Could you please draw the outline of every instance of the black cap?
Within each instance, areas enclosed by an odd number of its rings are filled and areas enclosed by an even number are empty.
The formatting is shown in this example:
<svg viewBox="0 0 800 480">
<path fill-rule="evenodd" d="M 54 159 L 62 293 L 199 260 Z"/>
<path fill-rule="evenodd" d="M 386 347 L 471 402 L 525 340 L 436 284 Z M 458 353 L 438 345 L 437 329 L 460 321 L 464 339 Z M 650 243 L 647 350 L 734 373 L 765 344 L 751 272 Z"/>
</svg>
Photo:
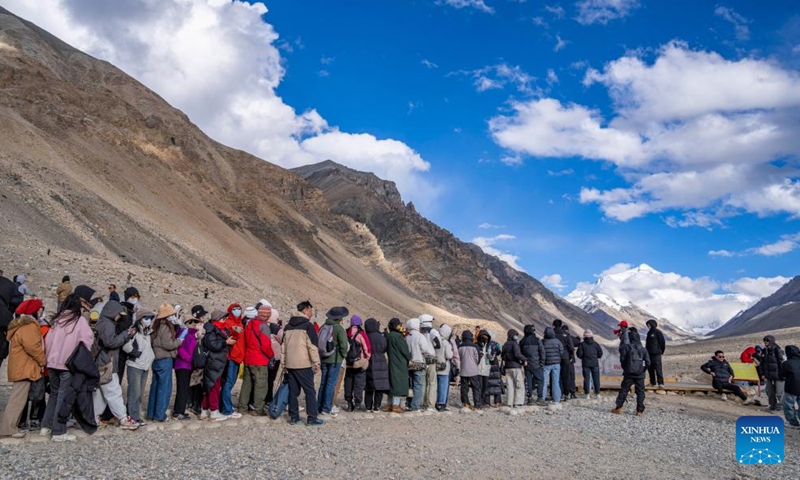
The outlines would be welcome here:
<svg viewBox="0 0 800 480">
<path fill-rule="evenodd" d="M 124 294 L 124 299 L 127 300 L 131 297 L 135 296 L 139 297 L 140 295 L 139 290 L 134 287 L 129 287 L 125 289 Z"/>
<path fill-rule="evenodd" d="M 208 314 L 208 313 L 204 308 L 202 305 L 196 305 L 191 308 L 191 310 L 192 316 L 198 318 L 204 315 Z"/>
<path fill-rule="evenodd" d="M 75 288 L 73 293 L 78 297 L 86 301 L 87 302 L 91 303 L 93 296 L 94 298 L 95 290 L 85 285 L 80 285 Z"/>
<path fill-rule="evenodd" d="M 349 311 L 346 307 L 342 306 L 332 307 L 326 314 L 327 319 L 341 319 L 349 315 Z"/>
</svg>

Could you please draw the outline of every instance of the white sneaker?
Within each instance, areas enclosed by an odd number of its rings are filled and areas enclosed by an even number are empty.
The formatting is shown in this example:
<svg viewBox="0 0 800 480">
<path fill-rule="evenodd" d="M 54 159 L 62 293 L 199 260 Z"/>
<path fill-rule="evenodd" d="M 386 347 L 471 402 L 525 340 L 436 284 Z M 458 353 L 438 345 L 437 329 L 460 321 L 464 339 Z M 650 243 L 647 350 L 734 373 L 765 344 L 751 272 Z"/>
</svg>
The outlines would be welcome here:
<svg viewBox="0 0 800 480">
<path fill-rule="evenodd" d="M 197 418 L 200 420 L 208 420 L 210 415 L 210 411 L 208 410 L 201 410 L 201 413 L 199 417 Z"/>
<path fill-rule="evenodd" d="M 24 439 L 27 433 L 26 431 L 19 431 L 11 435 L 11 438 L 18 439 Z"/>
<path fill-rule="evenodd" d="M 591 394 L 586 394 L 585 397 L 586 400 L 591 400 L 592 396 Z"/>
<path fill-rule="evenodd" d="M 228 416 L 222 415 L 219 411 L 215 410 L 210 412 L 208 419 L 211 421 L 224 421 L 228 419 Z"/>
<path fill-rule="evenodd" d="M 226 417 L 233 419 L 238 419 L 242 417 L 242 414 L 238 412 L 235 411 Z"/>
<path fill-rule="evenodd" d="M 338 414 L 340 410 L 337 406 L 333 406 L 330 413 L 333 415 L 334 414 Z"/>
<path fill-rule="evenodd" d="M 57 442 L 72 442 L 76 441 L 76 436 L 71 434 L 62 434 L 60 435 L 53 435 L 52 437 L 52 441 Z"/>
<path fill-rule="evenodd" d="M 49 436 L 51 432 L 51 429 L 49 428 L 44 428 L 44 427 L 40 429 L 39 434 L 41 436 Z"/>
<path fill-rule="evenodd" d="M 720 397 L 722 401 L 726 401 L 727 399 L 727 395 L 724 393 L 720 395 L 722 396 Z"/>
<path fill-rule="evenodd" d="M 744 402 L 743 400 L 743 405 L 750 405 L 754 403 L 754 397 L 748 397 Z"/>
<path fill-rule="evenodd" d="M 433 407 L 429 407 L 425 410 L 428 412 L 437 412 L 437 410 Z"/>
</svg>

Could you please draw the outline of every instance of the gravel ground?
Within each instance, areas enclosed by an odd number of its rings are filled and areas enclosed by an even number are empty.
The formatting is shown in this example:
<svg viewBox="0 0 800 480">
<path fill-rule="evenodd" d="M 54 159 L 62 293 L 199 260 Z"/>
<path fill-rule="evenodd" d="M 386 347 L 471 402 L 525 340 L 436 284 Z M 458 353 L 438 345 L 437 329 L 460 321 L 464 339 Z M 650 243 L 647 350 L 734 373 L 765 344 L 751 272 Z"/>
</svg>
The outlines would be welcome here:
<svg viewBox="0 0 800 480">
<path fill-rule="evenodd" d="M 753 410 L 715 398 L 650 395 L 646 415 L 636 418 L 629 403 L 625 415 L 611 415 L 612 395 L 599 400 L 567 402 L 559 412 L 541 408 L 511 416 L 499 409 L 469 413 L 391 414 L 343 413 L 320 427 L 290 426 L 285 416 L 278 420 L 250 417 L 213 424 L 196 420 L 153 425 L 132 433 L 109 427 L 71 444 L 54 444 L 34 435 L 17 445 L 0 445 L 0 478 L 248 478 L 344 478 L 348 477 L 415 478 L 481 476 L 507 478 L 655 478 L 800 478 L 800 463 L 797 455 L 800 432 L 786 432 L 786 462 L 778 466 L 743 466 L 735 463 L 735 418 L 742 414 L 758 414 Z"/>
</svg>

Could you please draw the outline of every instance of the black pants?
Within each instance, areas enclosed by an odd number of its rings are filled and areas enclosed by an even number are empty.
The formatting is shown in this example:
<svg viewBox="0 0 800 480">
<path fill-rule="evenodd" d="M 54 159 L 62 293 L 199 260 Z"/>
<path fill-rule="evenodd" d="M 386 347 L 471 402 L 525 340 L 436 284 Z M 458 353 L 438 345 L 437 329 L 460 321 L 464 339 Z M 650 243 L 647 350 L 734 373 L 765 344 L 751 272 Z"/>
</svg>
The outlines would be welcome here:
<svg viewBox="0 0 800 480">
<path fill-rule="evenodd" d="M 279 360 L 275 362 L 275 369 L 268 369 L 268 377 L 267 394 L 265 398 L 265 404 L 268 405 L 272 402 L 274 395 L 274 387 L 280 365 L 281 362 Z"/>
<path fill-rule="evenodd" d="M 543 398 L 543 368 L 528 369 L 527 367 L 524 369 L 525 375 L 526 397 L 533 397 L 535 393 L 537 398 Z"/>
<path fill-rule="evenodd" d="M 189 398 L 190 384 L 192 370 L 179 369 L 175 370 L 176 382 L 176 395 L 173 410 L 173 416 L 179 414 L 186 414 L 186 406 Z"/>
<path fill-rule="evenodd" d="M 381 390 L 371 390 L 367 389 L 365 393 L 365 406 L 367 410 L 378 410 L 381 406 L 384 394 L 389 393 Z"/>
<path fill-rule="evenodd" d="M 195 412 L 202 412 L 202 400 L 204 395 L 202 383 L 190 387 L 189 400 L 190 408 Z"/>
<path fill-rule="evenodd" d="M 489 377 L 474 376 L 472 377 L 461 377 L 461 401 L 462 405 L 466 405 L 470 404 L 469 399 L 469 391 L 472 390 L 473 404 L 474 407 L 479 408 L 483 406 L 482 382 L 481 378 L 487 378 Z"/>
<path fill-rule="evenodd" d="M 621 408 L 627 399 L 628 394 L 631 386 L 635 386 L 636 397 L 637 401 L 637 412 L 643 412 L 645 409 L 645 393 L 644 378 L 636 378 L 624 377 L 622 382 L 620 391 L 616 400 L 616 407 Z"/>
<path fill-rule="evenodd" d="M 562 395 L 574 395 L 576 391 L 575 378 L 574 363 L 568 360 L 561 362 L 560 375 L 560 380 Z"/>
<path fill-rule="evenodd" d="M 648 368 L 650 385 L 651 384 L 663 385 L 664 381 L 662 369 L 662 355 L 656 355 L 650 354 L 650 364 Z"/>
<path fill-rule="evenodd" d="M 344 383 L 345 395 L 345 399 L 348 403 L 352 401 L 356 405 L 361 405 L 366 383 L 366 370 L 358 368 L 347 367 L 346 369 Z"/>
<path fill-rule="evenodd" d="M 298 398 L 301 387 L 305 395 L 307 417 L 309 422 L 317 419 L 318 408 L 314 383 L 314 373 L 310 367 L 305 369 L 286 369 L 289 386 L 289 412 L 290 420 L 295 421 L 300 420 Z"/>
<path fill-rule="evenodd" d="M 742 389 L 737 385 L 733 384 L 729 382 L 723 382 L 713 378 L 712 383 L 713 388 L 717 389 L 718 393 L 722 394 L 724 389 L 730 391 L 743 400 L 747 400 L 747 395 L 743 393 Z"/>
</svg>

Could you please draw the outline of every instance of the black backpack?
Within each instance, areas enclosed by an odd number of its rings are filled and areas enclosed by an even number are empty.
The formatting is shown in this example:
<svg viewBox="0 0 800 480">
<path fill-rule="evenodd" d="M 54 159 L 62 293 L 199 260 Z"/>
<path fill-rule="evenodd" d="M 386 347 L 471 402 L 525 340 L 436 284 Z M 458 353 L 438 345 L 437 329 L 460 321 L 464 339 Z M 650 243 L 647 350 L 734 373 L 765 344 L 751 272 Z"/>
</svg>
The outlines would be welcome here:
<svg viewBox="0 0 800 480">
<path fill-rule="evenodd" d="M 354 334 L 352 338 L 349 338 L 349 347 L 348 352 L 346 356 L 346 361 L 348 365 L 353 365 L 355 361 L 359 360 L 361 357 L 362 348 L 360 342 L 357 341 L 356 337 L 364 331 L 359 328 L 358 327 L 358 331 Z"/>
<path fill-rule="evenodd" d="M 627 359 L 625 372 L 629 375 L 640 375 L 644 373 L 644 360 L 643 347 L 634 344 L 630 346 L 630 350 Z"/>
<path fill-rule="evenodd" d="M 195 370 L 204 369 L 207 363 L 208 354 L 209 354 L 208 350 L 204 346 L 202 341 L 198 342 L 194 350 L 192 360 L 192 368 Z"/>
</svg>

